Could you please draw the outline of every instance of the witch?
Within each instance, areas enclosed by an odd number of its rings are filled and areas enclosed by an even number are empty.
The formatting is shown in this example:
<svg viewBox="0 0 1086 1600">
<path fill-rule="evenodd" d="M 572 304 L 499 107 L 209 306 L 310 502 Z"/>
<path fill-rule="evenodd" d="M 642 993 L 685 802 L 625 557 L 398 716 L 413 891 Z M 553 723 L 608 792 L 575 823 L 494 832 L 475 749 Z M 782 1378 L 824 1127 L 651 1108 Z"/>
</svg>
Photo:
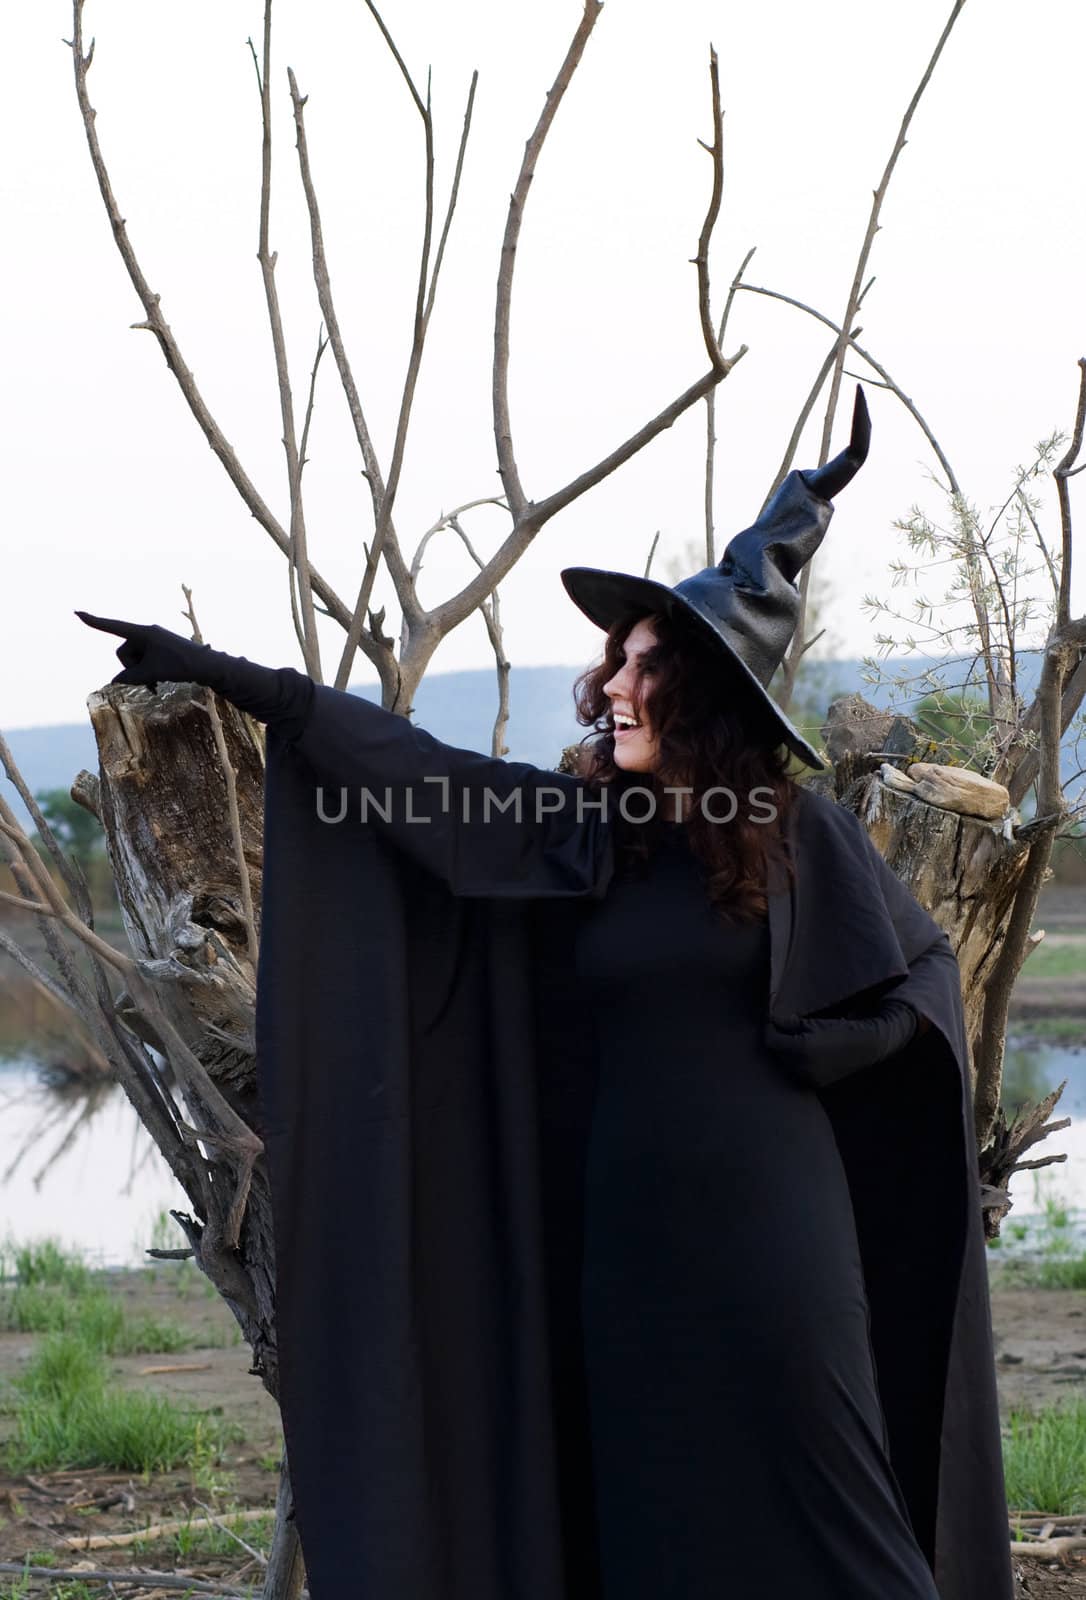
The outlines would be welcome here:
<svg viewBox="0 0 1086 1600">
<path fill-rule="evenodd" d="M 857 817 L 791 776 L 790 754 L 817 771 L 824 763 L 767 691 L 798 620 L 797 574 L 824 538 L 837 495 L 867 458 L 870 422 L 858 391 L 850 445 L 823 468 L 789 474 L 754 525 L 731 539 L 721 562 L 675 584 L 577 566 L 561 573 L 570 598 L 607 633 L 602 658 L 575 685 L 584 738 L 577 772 L 556 772 L 452 747 L 368 701 L 150 627 L 77 612 L 85 623 L 121 635 L 119 684 L 202 683 L 268 724 L 263 895 L 256 1022 L 260 1116 L 274 1209 L 281 1413 L 312 1600 L 740 1600 L 759 1592 L 823 1600 L 1010 1600 L 1013 1596 L 969 1067 L 958 966 L 947 937 L 884 863 Z"/>
</svg>

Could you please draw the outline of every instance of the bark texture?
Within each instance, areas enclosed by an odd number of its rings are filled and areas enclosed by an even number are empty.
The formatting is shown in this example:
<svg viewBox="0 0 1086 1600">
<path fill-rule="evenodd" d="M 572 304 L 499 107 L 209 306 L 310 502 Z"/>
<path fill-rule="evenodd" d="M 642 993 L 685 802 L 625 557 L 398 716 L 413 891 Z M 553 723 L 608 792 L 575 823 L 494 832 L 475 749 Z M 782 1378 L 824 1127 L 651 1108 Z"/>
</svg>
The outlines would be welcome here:
<svg viewBox="0 0 1086 1600">
<path fill-rule="evenodd" d="M 215 1087 L 247 1125 L 260 1136 L 253 1026 L 256 974 L 248 954 L 246 926 L 224 776 L 209 717 L 210 692 L 192 685 L 169 685 L 155 696 L 142 689 L 111 685 L 89 697 L 88 708 L 99 749 L 100 771 L 97 786 L 81 773 L 74 786 L 95 801 L 104 827 L 113 875 L 131 950 L 173 1024 Z M 258 1157 L 251 1171 L 203 1103 L 196 1107 L 180 1094 L 154 1023 L 123 990 L 115 1005 L 122 1025 L 165 1057 L 161 1064 L 146 1060 L 145 1073 L 155 1094 L 167 1093 L 176 1105 L 177 1142 L 191 1149 L 198 1134 L 208 1188 L 187 1187 L 194 1215 L 173 1213 L 188 1237 L 195 1260 L 227 1300 L 255 1356 L 252 1371 L 277 1398 L 272 1221 L 264 1162 Z M 264 728 L 224 700 L 215 700 L 235 775 L 242 848 L 258 927 L 263 855 L 262 830 Z M 228 1194 L 250 1184 L 236 1245 L 208 1222 L 207 1192 Z M 175 1150 L 162 1150 L 176 1173 Z"/>
</svg>

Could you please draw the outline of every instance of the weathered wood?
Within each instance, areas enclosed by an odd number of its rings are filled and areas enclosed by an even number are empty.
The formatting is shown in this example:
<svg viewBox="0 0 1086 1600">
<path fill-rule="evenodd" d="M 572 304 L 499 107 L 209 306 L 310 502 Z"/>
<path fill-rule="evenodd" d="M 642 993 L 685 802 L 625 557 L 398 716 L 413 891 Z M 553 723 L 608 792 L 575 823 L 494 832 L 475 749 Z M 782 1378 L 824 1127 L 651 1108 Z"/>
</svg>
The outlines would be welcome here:
<svg viewBox="0 0 1086 1600">
<path fill-rule="evenodd" d="M 211 692 L 193 685 L 162 685 L 156 695 L 138 687 L 108 685 L 87 699 L 101 760 L 97 786 L 83 773 L 76 784 L 97 802 L 129 944 L 171 1023 L 238 1117 L 259 1137 L 254 1041 L 255 972 L 248 952 L 243 903 L 229 818 L 226 781 L 218 758 L 208 710 Z M 189 1192 L 194 1214 L 172 1212 L 189 1239 L 194 1258 L 228 1303 L 255 1355 L 251 1371 L 277 1397 L 278 1369 L 274 1311 L 274 1264 L 270 1193 L 262 1158 L 249 1170 L 245 1153 L 224 1141 L 205 1144 L 217 1194 L 239 1186 L 246 1203 L 237 1248 L 223 1235 L 220 1220 L 211 1218 L 199 1192 Z M 216 697 L 228 754 L 235 771 L 242 845 L 258 925 L 262 883 L 264 738 L 262 725 Z M 125 992 L 115 1003 L 122 1024 L 166 1056 L 161 1077 L 171 1086 L 169 1052 L 162 1049 L 156 1025 Z M 215 1130 L 204 1106 L 183 1103 L 178 1112 L 201 1133 Z M 178 1139 L 191 1142 L 192 1134 L 178 1125 Z"/>
<path fill-rule="evenodd" d="M 276 1521 L 261 1600 L 297 1600 L 302 1591 L 305 1574 L 303 1558 L 294 1515 L 293 1497 L 287 1459 L 284 1452 L 281 1464 L 276 1507 Z"/>
<path fill-rule="evenodd" d="M 172 685 L 155 697 L 141 689 L 112 688 L 94 693 L 87 701 L 102 764 L 97 798 L 119 902 L 131 949 L 147 966 L 174 1023 L 220 1088 L 250 1098 L 254 1089 L 252 1024 L 256 976 L 247 953 L 244 915 L 227 812 L 226 784 L 216 752 L 207 709 L 208 691 L 192 685 Z M 217 704 L 236 780 L 244 852 L 255 907 L 259 909 L 262 875 L 263 733 L 260 725 L 220 699 Z M 124 1018 L 144 1039 L 158 1047 L 154 1030 L 133 1007 Z"/>
<path fill-rule="evenodd" d="M 936 763 L 913 762 L 904 774 L 884 763 L 882 778 L 887 785 L 936 807 L 989 821 L 1001 821 L 1008 816 L 1011 808 L 1009 791 L 1003 786 L 965 768 Z"/>
</svg>

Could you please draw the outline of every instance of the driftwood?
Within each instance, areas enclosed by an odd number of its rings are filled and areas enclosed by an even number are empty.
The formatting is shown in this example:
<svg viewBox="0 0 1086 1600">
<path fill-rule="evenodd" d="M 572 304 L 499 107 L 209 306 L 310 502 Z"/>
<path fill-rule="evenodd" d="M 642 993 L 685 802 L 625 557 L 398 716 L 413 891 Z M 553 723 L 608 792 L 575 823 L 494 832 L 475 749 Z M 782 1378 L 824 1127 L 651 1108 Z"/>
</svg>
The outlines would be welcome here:
<svg viewBox="0 0 1086 1600">
<path fill-rule="evenodd" d="M 1012 1532 L 1018 1527 L 1025 1527 L 1034 1523 L 1038 1524 L 1041 1530 L 1037 1537 L 1048 1537 L 1048 1532 L 1057 1528 L 1070 1527 L 1086 1529 L 1086 1511 L 1068 1515 L 1051 1515 L 1045 1512 L 1012 1510 L 1008 1511 L 1009 1526 Z"/>
<path fill-rule="evenodd" d="M 1086 1549 L 1086 1537 L 1064 1537 L 1055 1539 L 1032 1541 L 1011 1541 L 1010 1546 L 1012 1554 L 1051 1560 L 1063 1560 L 1069 1555 L 1080 1550 Z"/>
<path fill-rule="evenodd" d="M 935 763 L 913 762 L 904 774 L 885 763 L 880 776 L 886 785 L 942 809 L 988 821 L 1003 821 L 1011 811 L 1009 791 L 1002 785 L 964 768 Z"/>
<path fill-rule="evenodd" d="M 138 1376 L 144 1376 L 192 1372 L 199 1372 L 211 1370 L 213 1364 L 209 1362 L 202 1363 L 174 1363 L 145 1366 L 138 1369 Z"/>
<path fill-rule="evenodd" d="M 66 1548 L 76 1550 L 95 1550 L 127 1547 L 140 1542 L 172 1536 L 177 1533 L 202 1528 L 221 1528 L 223 1522 L 213 1515 L 196 1518 L 173 1520 L 148 1526 L 125 1534 L 105 1535 L 70 1536 L 59 1541 Z M 273 1507 L 258 1509 L 249 1509 L 229 1514 L 229 1521 L 244 1523 L 268 1518 L 273 1515 Z"/>
</svg>

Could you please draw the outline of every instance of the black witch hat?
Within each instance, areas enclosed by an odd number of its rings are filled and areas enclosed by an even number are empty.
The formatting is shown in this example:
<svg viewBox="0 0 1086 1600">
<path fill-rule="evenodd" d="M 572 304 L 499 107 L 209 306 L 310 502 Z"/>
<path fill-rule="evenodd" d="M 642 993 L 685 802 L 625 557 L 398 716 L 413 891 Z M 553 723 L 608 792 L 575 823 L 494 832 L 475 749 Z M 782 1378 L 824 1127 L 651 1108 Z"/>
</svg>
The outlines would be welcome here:
<svg viewBox="0 0 1086 1600">
<path fill-rule="evenodd" d="M 821 468 L 789 472 L 754 524 L 731 538 L 718 566 L 708 567 L 670 587 L 646 577 L 585 567 L 565 568 L 560 575 L 571 600 L 598 626 L 607 630 L 620 618 L 636 611 L 689 619 L 702 637 L 710 639 L 739 670 L 738 681 L 750 687 L 755 703 L 789 748 L 807 765 L 820 770 L 825 764 L 768 693 L 768 683 L 784 656 L 797 624 L 800 599 L 795 577 L 821 543 L 833 512 L 832 497 L 847 485 L 867 457 L 871 423 L 861 387 L 857 386 L 849 447 Z"/>
</svg>

